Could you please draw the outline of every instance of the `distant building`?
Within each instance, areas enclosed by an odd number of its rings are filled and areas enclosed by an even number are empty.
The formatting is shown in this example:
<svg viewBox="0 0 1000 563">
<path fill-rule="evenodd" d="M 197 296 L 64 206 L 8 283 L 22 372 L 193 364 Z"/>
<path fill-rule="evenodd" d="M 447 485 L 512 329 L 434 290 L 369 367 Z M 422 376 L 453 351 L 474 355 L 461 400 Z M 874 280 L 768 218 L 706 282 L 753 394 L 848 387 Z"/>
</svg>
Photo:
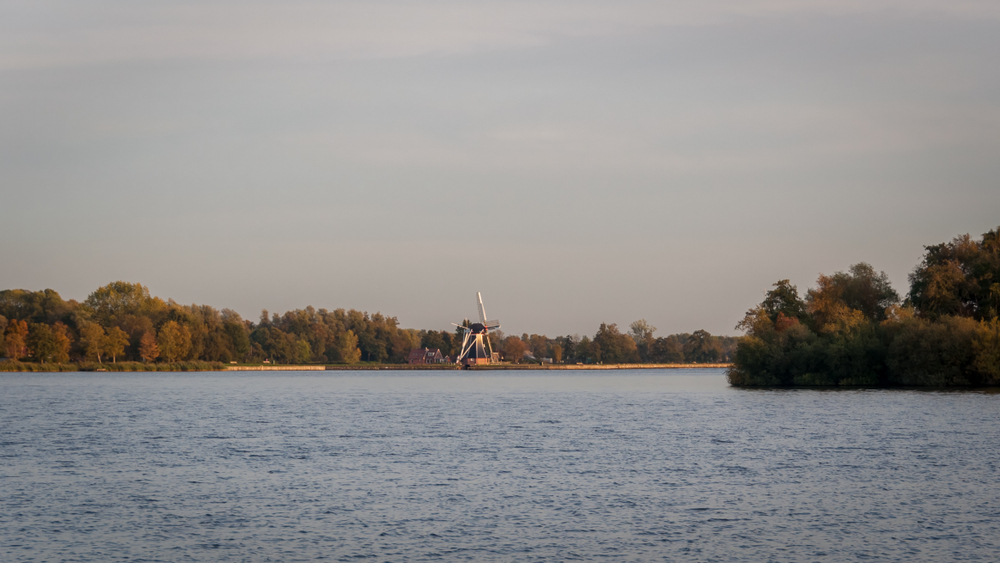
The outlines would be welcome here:
<svg viewBox="0 0 1000 563">
<path fill-rule="evenodd" d="M 420 348 L 412 349 L 408 356 L 407 361 L 408 364 L 434 364 L 445 363 L 445 358 L 441 353 L 440 349 Z"/>
</svg>

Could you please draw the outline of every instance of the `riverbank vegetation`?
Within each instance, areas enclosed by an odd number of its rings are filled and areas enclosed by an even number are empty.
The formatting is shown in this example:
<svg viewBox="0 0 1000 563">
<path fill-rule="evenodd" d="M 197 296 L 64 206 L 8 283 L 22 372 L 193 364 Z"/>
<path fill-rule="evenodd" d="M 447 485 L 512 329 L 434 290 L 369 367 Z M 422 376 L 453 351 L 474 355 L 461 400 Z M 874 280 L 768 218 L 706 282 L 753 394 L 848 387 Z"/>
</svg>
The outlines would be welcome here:
<svg viewBox="0 0 1000 563">
<path fill-rule="evenodd" d="M 888 386 L 965 387 L 1000 386 L 1000 227 L 986 233 L 978 241 L 965 234 L 949 242 L 925 247 L 923 259 L 909 276 L 910 288 L 905 300 L 891 287 L 886 276 L 863 262 L 830 276 L 820 275 L 815 288 L 808 290 L 803 298 L 788 280 L 777 281 L 758 306 L 750 310 L 736 327 L 747 334 L 737 345 L 728 377 L 731 384 L 739 386 Z"/>
<path fill-rule="evenodd" d="M 462 342 L 461 331 L 401 329 L 396 318 L 354 310 L 305 308 L 274 315 L 263 310 L 257 322 L 246 320 L 234 311 L 203 305 L 184 305 L 152 296 L 143 284 L 117 281 L 97 289 L 82 302 L 64 299 L 55 291 L 0 290 L 0 358 L 0 371 L 57 371 L 62 370 L 161 371 L 222 369 L 228 363 L 315 364 L 404 363 L 412 348 L 440 348 L 444 356 L 456 357 Z M 500 330 L 490 335 L 492 346 L 506 362 L 520 363 L 551 361 L 555 363 L 725 363 L 734 352 L 737 338 L 713 336 L 702 329 L 693 333 L 655 337 L 656 328 L 642 320 L 633 322 L 625 333 L 614 324 L 602 323 L 593 336 L 504 335 Z"/>
</svg>

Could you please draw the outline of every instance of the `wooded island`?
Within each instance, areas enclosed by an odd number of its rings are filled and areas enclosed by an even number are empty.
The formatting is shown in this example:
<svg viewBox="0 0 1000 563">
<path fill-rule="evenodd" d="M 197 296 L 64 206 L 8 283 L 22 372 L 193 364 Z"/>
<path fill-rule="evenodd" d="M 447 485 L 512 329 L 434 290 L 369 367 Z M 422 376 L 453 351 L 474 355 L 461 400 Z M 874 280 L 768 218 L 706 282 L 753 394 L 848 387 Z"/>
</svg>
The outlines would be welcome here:
<svg viewBox="0 0 1000 563">
<path fill-rule="evenodd" d="M 749 311 L 737 326 L 747 334 L 737 345 L 727 377 L 735 386 L 882 386 L 967 387 L 1000 386 L 1000 228 L 985 233 L 979 241 L 965 234 L 949 242 L 925 247 L 923 259 L 909 276 L 910 290 L 904 301 L 890 285 L 885 273 L 877 273 L 865 262 L 829 276 L 819 275 L 816 288 L 807 291 L 804 300 L 787 279 L 776 282 L 759 305 Z"/>
</svg>

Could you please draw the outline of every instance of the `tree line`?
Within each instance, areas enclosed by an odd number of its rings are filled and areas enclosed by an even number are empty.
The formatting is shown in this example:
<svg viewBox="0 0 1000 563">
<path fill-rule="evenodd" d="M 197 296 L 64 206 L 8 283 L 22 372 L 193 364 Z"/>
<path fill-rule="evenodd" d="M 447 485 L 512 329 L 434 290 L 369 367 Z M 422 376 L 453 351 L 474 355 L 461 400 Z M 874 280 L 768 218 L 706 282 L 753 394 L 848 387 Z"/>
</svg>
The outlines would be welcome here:
<svg viewBox="0 0 1000 563">
<path fill-rule="evenodd" d="M 62 299 L 56 291 L 0 290 L 0 343 L 7 358 L 44 364 L 91 363 L 111 368 L 122 361 L 155 364 L 186 362 L 227 362 L 300 364 L 315 363 L 404 363 L 411 348 L 437 348 L 454 360 L 460 352 L 463 330 L 447 331 L 402 329 L 396 318 L 354 310 L 305 308 L 276 315 L 263 311 L 255 323 L 228 309 L 219 310 L 207 305 L 184 305 L 152 296 L 144 285 L 120 281 L 98 288 L 82 302 Z M 543 361 L 583 363 L 672 363 L 728 361 L 735 349 L 736 338 L 712 336 L 704 330 L 655 338 L 656 328 L 640 319 L 623 334 L 615 324 L 601 324 L 594 337 L 574 335 L 551 338 L 541 335 L 506 336 L 500 330 L 490 335 L 492 345 L 504 360 L 517 363 Z"/>
<path fill-rule="evenodd" d="M 97 289 L 82 302 L 63 299 L 51 288 L 42 291 L 0 290 L 0 331 L 3 335 L 4 353 L 10 359 L 62 363 L 69 361 L 112 363 L 122 360 L 144 362 L 176 362 L 180 361 L 308 363 L 313 362 L 399 362 L 404 360 L 410 349 L 419 345 L 418 331 L 398 329 L 396 318 L 350 310 L 305 309 L 270 315 L 264 310 L 258 323 L 251 322 L 229 309 L 218 310 L 208 305 L 184 305 L 152 296 L 144 285 L 118 281 Z"/>
<path fill-rule="evenodd" d="M 710 363 L 727 362 L 734 351 L 738 338 L 712 335 L 704 330 L 661 337 L 653 337 L 657 329 L 643 319 L 630 324 L 628 331 L 622 333 L 617 324 L 601 323 L 594 336 L 566 335 L 553 338 L 538 334 L 506 335 L 500 330 L 490 333 L 491 343 L 503 360 L 514 363 L 550 361 L 554 363 L 614 364 L 627 363 Z M 422 346 L 445 349 L 456 355 L 461 342 L 461 335 L 457 334 L 449 340 L 446 332 L 438 333 L 423 333 Z"/>
<path fill-rule="evenodd" d="M 950 387 L 1000 385 L 1000 228 L 989 231 L 977 240 L 965 234 L 942 244 L 926 246 L 923 258 L 908 277 L 910 288 L 904 300 L 891 286 L 884 272 L 877 272 L 867 263 L 858 263 L 845 272 L 819 276 L 815 288 L 807 290 L 804 299 L 787 279 L 776 282 L 760 304 L 749 311 L 736 327 L 747 334 L 736 346 L 732 367 L 727 371 L 730 383 L 741 386 L 917 386 Z"/>
</svg>

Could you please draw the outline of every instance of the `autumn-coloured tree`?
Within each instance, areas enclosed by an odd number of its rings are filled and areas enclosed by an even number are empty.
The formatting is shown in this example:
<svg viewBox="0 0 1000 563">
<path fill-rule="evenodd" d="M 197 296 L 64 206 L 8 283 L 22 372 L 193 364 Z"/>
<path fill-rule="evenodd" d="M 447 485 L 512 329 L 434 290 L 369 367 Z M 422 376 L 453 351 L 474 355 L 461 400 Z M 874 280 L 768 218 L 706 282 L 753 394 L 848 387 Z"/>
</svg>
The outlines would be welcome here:
<svg viewBox="0 0 1000 563">
<path fill-rule="evenodd" d="M 6 356 L 12 359 L 18 360 L 28 355 L 27 343 L 28 335 L 28 326 L 26 321 L 13 319 L 9 321 L 8 325 L 5 332 L 4 349 Z"/>
<path fill-rule="evenodd" d="M 102 349 L 105 355 L 111 355 L 115 364 L 117 355 L 121 355 L 129 344 L 128 334 L 118 326 L 109 328 L 102 342 Z"/>
<path fill-rule="evenodd" d="M 92 358 L 101 363 L 101 357 L 104 352 L 105 331 L 101 326 L 95 323 L 86 323 L 80 329 L 80 340 L 84 353 L 84 357 L 89 359 Z"/>
<path fill-rule="evenodd" d="M 71 334 L 67 325 L 61 322 L 56 322 L 53 326 L 53 335 L 55 343 L 55 351 L 52 358 L 55 363 L 65 363 L 69 361 L 69 353 L 72 342 Z"/>
<path fill-rule="evenodd" d="M 139 356 L 146 362 L 154 361 L 160 356 L 160 351 L 155 337 L 152 332 L 146 332 L 141 336 L 139 347 Z"/>
<path fill-rule="evenodd" d="M 503 341 L 503 348 L 504 358 L 508 361 L 518 363 L 521 361 L 527 348 L 526 344 L 518 336 L 508 336 Z"/>
<path fill-rule="evenodd" d="M 549 339 L 543 335 L 532 334 L 525 339 L 522 335 L 522 339 L 535 358 L 539 358 L 548 357 L 549 353 Z"/>
<path fill-rule="evenodd" d="M 191 334 L 189 329 L 184 325 L 179 324 L 175 321 L 167 321 L 160 330 L 157 341 L 161 356 L 168 362 L 173 362 L 185 358 L 190 350 L 191 344 Z"/>
<path fill-rule="evenodd" d="M 818 333 L 827 334 L 849 330 L 867 321 L 880 322 L 886 319 L 886 310 L 899 303 L 898 294 L 893 290 L 885 273 L 876 273 L 873 267 L 864 262 L 851 266 L 849 272 L 838 272 L 832 276 L 820 275 L 817 281 L 817 288 L 808 290 L 807 295 L 807 309 L 812 318 L 812 328 Z"/>
</svg>

